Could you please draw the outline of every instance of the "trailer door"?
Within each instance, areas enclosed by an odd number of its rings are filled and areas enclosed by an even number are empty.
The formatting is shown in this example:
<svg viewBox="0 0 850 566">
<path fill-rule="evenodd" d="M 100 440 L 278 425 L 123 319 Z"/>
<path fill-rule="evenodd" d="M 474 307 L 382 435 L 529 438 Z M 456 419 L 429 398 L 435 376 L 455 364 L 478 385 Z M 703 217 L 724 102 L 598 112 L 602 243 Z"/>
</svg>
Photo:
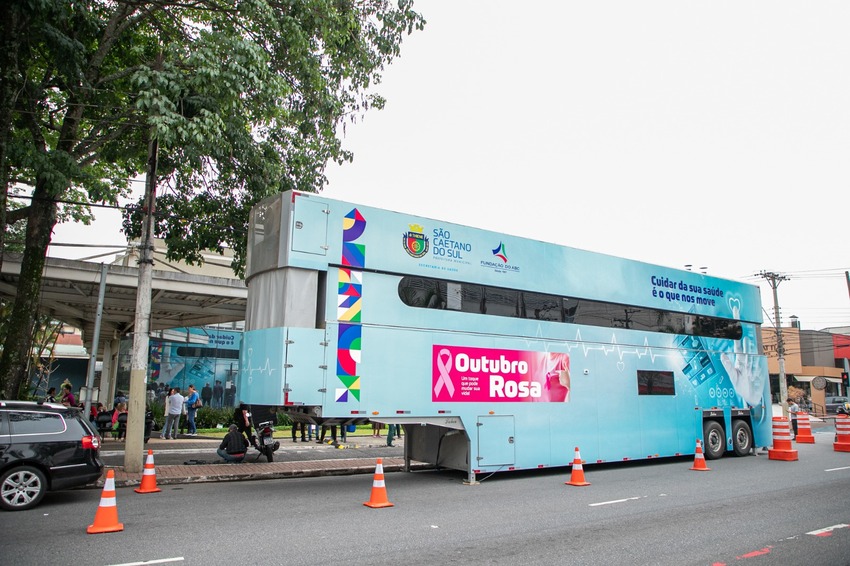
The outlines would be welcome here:
<svg viewBox="0 0 850 566">
<path fill-rule="evenodd" d="M 326 369 L 327 339 L 323 329 L 287 328 L 285 344 L 284 380 L 285 404 L 322 405 L 325 399 L 327 373 Z"/>
<path fill-rule="evenodd" d="M 478 468 L 500 466 L 513 466 L 515 462 L 515 440 L 514 415 L 490 415 L 478 417 L 477 425 L 478 435 L 478 453 L 477 458 Z"/>
<path fill-rule="evenodd" d="M 294 209 L 294 214 L 291 237 L 291 247 L 292 251 L 309 253 L 323 256 L 328 253 L 327 236 L 329 209 L 327 202 L 302 197 L 297 200 L 297 205 Z"/>
</svg>

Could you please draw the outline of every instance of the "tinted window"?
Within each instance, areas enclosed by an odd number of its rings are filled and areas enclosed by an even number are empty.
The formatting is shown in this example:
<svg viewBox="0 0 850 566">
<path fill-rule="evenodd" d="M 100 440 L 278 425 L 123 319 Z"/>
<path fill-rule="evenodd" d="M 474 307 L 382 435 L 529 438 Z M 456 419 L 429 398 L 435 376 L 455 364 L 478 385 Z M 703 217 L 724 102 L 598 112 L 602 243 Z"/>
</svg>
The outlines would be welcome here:
<svg viewBox="0 0 850 566">
<path fill-rule="evenodd" d="M 519 291 L 499 288 L 488 287 L 485 290 L 485 303 L 486 313 L 492 315 L 508 317 L 519 317 Z"/>
<path fill-rule="evenodd" d="M 64 420 L 61 415 L 53 413 L 27 412 L 10 412 L 8 415 L 11 427 L 11 432 L 13 435 L 34 434 L 56 434 L 64 432 L 66 428 Z"/>
<path fill-rule="evenodd" d="M 460 310 L 464 312 L 475 313 L 487 313 L 484 300 L 484 288 L 478 285 L 472 285 L 464 284 L 461 289 L 461 301 Z"/>
<path fill-rule="evenodd" d="M 399 286 L 399 296 L 405 304 L 416 307 L 442 309 L 446 308 L 446 283 L 442 281 L 420 278 L 407 277 L 403 279 Z"/>
<path fill-rule="evenodd" d="M 637 373 L 638 391 L 638 395 L 675 395 L 674 379 L 673 372 L 669 371 L 643 371 L 639 370 Z"/>
<path fill-rule="evenodd" d="M 561 322 L 563 319 L 561 299 L 547 295 L 529 292 L 524 292 L 522 295 L 522 310 L 520 316 L 524 318 L 556 322 Z"/>
<path fill-rule="evenodd" d="M 405 276 L 401 279 L 398 289 L 400 299 L 408 306 L 422 308 L 442 308 L 472 313 L 576 324 L 610 328 L 622 328 L 643 331 L 740 340 L 743 332 L 740 321 L 642 307 L 552 295 L 466 283 L 450 282 L 430 278 Z"/>
<path fill-rule="evenodd" d="M 238 359 L 240 350 L 224 349 L 201 347 L 182 346 L 177 348 L 177 354 L 184 357 L 193 357 L 197 358 L 204 357 L 216 357 L 224 359 Z"/>
</svg>

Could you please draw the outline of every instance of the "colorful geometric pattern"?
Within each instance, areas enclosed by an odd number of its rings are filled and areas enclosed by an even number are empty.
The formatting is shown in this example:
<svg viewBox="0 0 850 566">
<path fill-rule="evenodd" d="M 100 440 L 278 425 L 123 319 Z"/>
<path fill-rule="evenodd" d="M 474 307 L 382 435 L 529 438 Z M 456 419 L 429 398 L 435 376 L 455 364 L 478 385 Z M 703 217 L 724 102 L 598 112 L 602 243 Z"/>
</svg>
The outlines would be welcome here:
<svg viewBox="0 0 850 566">
<path fill-rule="evenodd" d="M 343 219 L 341 264 L 347 267 L 338 269 L 337 317 L 339 324 L 337 343 L 337 362 L 336 375 L 343 386 L 334 389 L 334 402 L 346 403 L 352 400 L 360 401 L 360 378 L 358 374 L 358 366 L 361 354 L 361 337 L 362 273 L 349 268 L 365 268 L 365 245 L 356 243 L 366 229 L 366 221 L 357 209 L 353 209 Z"/>
<path fill-rule="evenodd" d="M 346 266 L 361 268 L 365 267 L 365 245 L 355 243 L 362 235 L 365 230 L 366 224 L 365 220 L 357 209 L 354 209 L 343 218 L 343 239 L 341 263 Z"/>
<path fill-rule="evenodd" d="M 338 308 L 337 317 L 339 321 L 360 322 L 361 295 L 362 293 L 362 273 L 345 269 L 339 269 L 338 282 Z"/>
</svg>

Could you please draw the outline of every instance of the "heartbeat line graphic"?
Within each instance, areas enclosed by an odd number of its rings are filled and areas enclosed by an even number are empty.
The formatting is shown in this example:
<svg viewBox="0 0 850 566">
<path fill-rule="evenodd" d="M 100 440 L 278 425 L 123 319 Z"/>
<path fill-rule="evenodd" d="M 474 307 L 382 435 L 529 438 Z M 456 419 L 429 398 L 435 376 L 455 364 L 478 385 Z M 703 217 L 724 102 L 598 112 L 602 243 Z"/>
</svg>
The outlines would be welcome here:
<svg viewBox="0 0 850 566">
<path fill-rule="evenodd" d="M 258 373 L 262 376 L 270 376 L 277 370 L 271 366 L 270 358 L 267 356 L 263 365 L 260 365 L 254 368 L 252 359 L 253 353 L 253 349 L 249 349 L 247 355 L 247 367 L 243 368 L 242 371 L 243 376 L 247 375 L 248 383 L 252 383 L 254 372 Z"/>
<path fill-rule="evenodd" d="M 591 342 L 583 341 L 580 328 L 576 330 L 575 339 L 567 341 L 559 341 L 545 340 L 539 327 L 536 336 L 540 340 L 525 340 L 528 346 L 542 342 L 545 353 L 553 347 L 565 348 L 571 355 L 574 350 L 580 350 L 586 359 L 590 352 L 600 352 L 606 357 L 614 354 L 620 362 L 629 356 L 638 359 L 648 358 L 653 364 L 656 359 L 676 358 L 679 354 L 662 347 L 653 347 L 649 345 L 648 339 L 644 338 L 643 346 L 633 345 L 622 345 L 618 343 L 616 333 L 613 333 L 609 343 Z"/>
</svg>

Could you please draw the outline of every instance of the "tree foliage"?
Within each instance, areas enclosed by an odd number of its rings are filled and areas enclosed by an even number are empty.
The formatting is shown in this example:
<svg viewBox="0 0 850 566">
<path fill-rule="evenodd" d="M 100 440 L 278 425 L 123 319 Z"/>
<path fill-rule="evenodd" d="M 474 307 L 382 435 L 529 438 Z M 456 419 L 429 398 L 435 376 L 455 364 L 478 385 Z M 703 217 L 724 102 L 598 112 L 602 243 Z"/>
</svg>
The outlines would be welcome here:
<svg viewBox="0 0 850 566">
<path fill-rule="evenodd" d="M 145 171 L 150 141 L 156 139 L 159 149 L 156 231 L 169 245 L 169 258 L 201 262 L 200 249 L 234 248 L 236 272 L 243 268 L 248 210 L 260 199 L 285 189 L 320 191 L 326 182 L 324 169 L 330 160 L 342 163 L 352 158 L 339 141 L 339 129 L 371 108 L 380 108 L 384 101 L 374 90 L 386 65 L 399 55 L 402 38 L 425 25 L 409 0 L 246 0 L 5 0 L 0 8 L 4 32 L 0 55 L 3 83 L 0 89 L 0 239 L 6 232 L 6 223 L 27 221 L 19 291 L 9 320 L 0 367 L 0 395 L 15 397 L 24 378 L 25 336 L 31 335 L 45 255 L 54 225 L 65 217 L 86 223 L 91 219 L 87 203 L 116 203 L 120 196 L 129 194 L 130 181 Z M 16 184 L 32 188 L 29 205 L 14 211 L 5 205 L 9 189 Z M 141 210 L 137 209 L 125 217 L 124 230 L 130 237 L 139 235 Z"/>
</svg>

